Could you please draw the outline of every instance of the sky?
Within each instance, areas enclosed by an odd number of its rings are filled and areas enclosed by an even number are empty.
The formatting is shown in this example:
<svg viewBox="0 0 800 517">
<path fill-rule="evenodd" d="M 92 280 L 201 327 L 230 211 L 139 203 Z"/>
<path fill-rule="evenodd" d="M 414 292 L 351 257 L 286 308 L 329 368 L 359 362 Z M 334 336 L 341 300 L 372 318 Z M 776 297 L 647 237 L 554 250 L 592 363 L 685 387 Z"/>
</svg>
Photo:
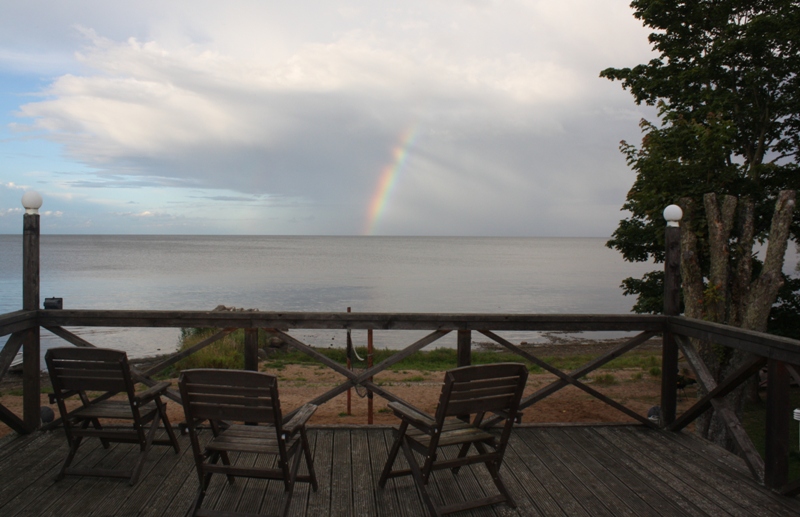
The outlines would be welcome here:
<svg viewBox="0 0 800 517">
<path fill-rule="evenodd" d="M 640 142 L 640 119 L 656 120 L 654 109 L 636 105 L 620 85 L 598 77 L 605 67 L 630 67 L 652 58 L 646 30 L 633 16 L 627 0 L 405 0 L 401 2 L 345 1 L 57 1 L 0 2 L 0 233 L 22 233 L 22 193 L 31 188 L 43 195 L 41 232 L 57 234 L 210 234 L 608 237 L 625 214 L 619 210 L 635 178 L 618 149 L 620 141 Z"/>
</svg>

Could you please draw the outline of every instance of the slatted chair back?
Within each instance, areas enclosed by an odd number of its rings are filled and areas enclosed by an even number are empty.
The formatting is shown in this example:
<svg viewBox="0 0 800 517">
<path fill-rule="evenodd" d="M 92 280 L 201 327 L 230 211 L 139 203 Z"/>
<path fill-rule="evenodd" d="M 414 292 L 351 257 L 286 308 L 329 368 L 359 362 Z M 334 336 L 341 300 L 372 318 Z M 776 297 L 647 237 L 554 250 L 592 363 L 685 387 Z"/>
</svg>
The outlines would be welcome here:
<svg viewBox="0 0 800 517">
<path fill-rule="evenodd" d="M 110 349 L 63 347 L 48 350 L 45 357 L 56 399 L 62 399 L 74 392 L 99 392 L 103 394 L 109 392 L 113 393 L 124 392 L 128 394 L 129 400 L 133 401 L 134 393 L 134 385 L 131 379 L 129 363 L 125 352 Z"/>
<path fill-rule="evenodd" d="M 309 403 L 299 409 L 289 421 L 284 424 L 278 394 L 277 378 L 262 372 L 234 370 L 195 369 L 182 371 L 179 383 L 186 420 L 186 427 L 192 446 L 199 484 L 198 493 L 190 515 L 230 517 L 237 514 L 226 509 L 201 508 L 213 474 L 225 474 L 231 483 L 235 477 L 248 477 L 262 479 L 275 479 L 284 481 L 286 494 L 281 515 L 287 514 L 296 481 L 310 482 L 316 492 L 317 486 L 305 424 L 317 407 Z M 276 458 L 276 465 L 264 464 L 249 466 L 237 464 L 229 453 L 235 453 L 272 455 Z M 199 435 L 200 423 L 209 421 L 212 435 L 201 447 Z M 308 475 L 297 475 L 302 457 L 305 457 Z"/>
<path fill-rule="evenodd" d="M 183 371 L 180 385 L 182 400 L 187 413 L 194 420 L 207 420 L 264 424 L 273 424 L 280 433 L 282 417 L 278 394 L 276 377 L 265 374 L 246 376 L 241 372 L 229 370 L 196 369 Z"/>
<path fill-rule="evenodd" d="M 447 417 L 494 412 L 508 412 L 512 415 L 516 415 L 528 373 L 524 365 L 516 363 L 500 363 L 487 365 L 469 366 L 449 370 L 446 374 L 436 414 L 437 423 L 442 423 Z"/>
<path fill-rule="evenodd" d="M 462 367 L 447 371 L 434 419 L 400 402 L 390 402 L 389 406 L 401 421 L 378 483 L 383 488 L 389 478 L 411 474 L 429 512 L 433 516 L 504 502 L 515 508 L 514 500 L 503 484 L 499 471 L 514 422 L 517 418 L 520 402 L 528 376 L 526 365 L 518 363 L 500 363 Z M 500 494 L 440 507 L 434 503 L 426 489 L 431 473 L 436 470 L 451 469 L 455 476 L 464 465 L 484 464 Z M 495 413 L 505 418 L 505 424 L 499 438 L 480 426 L 486 413 Z M 395 459 L 401 447 L 410 469 L 393 470 Z M 437 452 L 441 447 L 459 447 L 458 455 L 447 457 Z M 422 465 L 418 464 L 414 452 L 420 453 L 424 460 Z M 469 454 L 472 447 L 478 452 L 474 455 Z"/>
</svg>

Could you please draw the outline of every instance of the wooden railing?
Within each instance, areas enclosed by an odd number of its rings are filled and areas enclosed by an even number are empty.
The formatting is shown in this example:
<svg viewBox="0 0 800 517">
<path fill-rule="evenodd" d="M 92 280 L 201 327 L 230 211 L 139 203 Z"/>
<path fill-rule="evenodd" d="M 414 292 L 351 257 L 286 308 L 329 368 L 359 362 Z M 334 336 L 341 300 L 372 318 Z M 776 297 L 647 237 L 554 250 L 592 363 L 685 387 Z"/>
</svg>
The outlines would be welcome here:
<svg viewBox="0 0 800 517">
<path fill-rule="evenodd" d="M 245 329 L 245 367 L 257 369 L 257 330 L 266 328 L 292 347 L 309 355 L 341 375 L 343 382 L 308 402 L 323 404 L 352 387 L 361 385 L 371 392 L 390 401 L 402 400 L 390 390 L 373 382 L 372 377 L 453 332 L 457 333 L 458 365 L 471 364 L 471 338 L 479 334 L 493 341 L 503 348 L 555 375 L 556 380 L 524 398 L 522 408 L 530 407 L 566 386 L 574 386 L 646 426 L 659 427 L 646 417 L 601 393 L 581 379 L 594 370 L 658 335 L 663 335 L 662 362 L 662 427 L 672 431 L 680 431 L 711 407 L 724 418 L 740 453 L 757 480 L 786 494 L 800 494 L 800 483 L 788 484 L 788 437 L 791 414 L 788 396 L 790 376 L 800 382 L 800 341 L 674 316 L 630 315 L 429 314 L 266 312 L 48 310 L 35 310 L 0 315 L 0 336 L 9 336 L 0 354 L 0 376 L 6 373 L 11 360 L 20 348 L 36 340 L 35 353 L 26 354 L 24 376 L 24 414 L 22 419 L 0 406 L 0 419 L 19 432 L 29 432 L 39 426 L 39 371 L 38 334 L 41 327 L 76 346 L 95 346 L 64 327 L 209 327 L 221 330 L 189 349 L 166 358 L 156 365 L 134 373 L 137 380 L 147 385 L 155 384 L 153 377 L 187 356 L 196 352 L 237 329 Z M 424 330 L 430 333 L 373 367 L 361 372 L 353 372 L 287 332 L 296 329 L 357 329 Z M 635 336 L 570 372 L 561 371 L 537 356 L 498 335 L 501 331 L 633 331 Z M 764 366 L 770 371 L 767 391 L 766 458 L 761 458 L 724 397 Z M 690 340 L 696 339 L 750 352 L 752 357 L 740 368 L 718 384 L 708 372 Z M 706 395 L 681 414 L 675 414 L 677 392 L 676 371 L 667 371 L 666 365 L 677 365 L 681 351 Z M 167 395 L 179 403 L 181 398 L 175 390 Z M 412 407 L 414 401 L 402 401 Z"/>
<path fill-rule="evenodd" d="M 672 221 L 666 227 L 664 316 L 619 315 L 432 314 L 227 312 L 173 311 L 39 310 L 39 216 L 35 210 L 23 215 L 23 311 L 0 315 L 0 337 L 9 335 L 0 353 L 0 379 L 5 375 L 18 350 L 23 348 L 23 414 L 22 419 L 0 404 L 0 420 L 22 434 L 40 428 L 40 328 L 44 328 L 75 346 L 95 346 L 64 327 L 208 327 L 221 329 L 215 335 L 147 370 L 133 372 L 138 381 L 153 386 L 156 374 L 239 328 L 245 331 L 244 364 L 247 369 L 257 369 L 257 329 L 269 329 L 293 347 L 313 357 L 343 376 L 342 383 L 311 401 L 320 405 L 357 384 L 388 400 L 401 400 L 395 394 L 371 381 L 373 376 L 452 332 L 457 333 L 458 365 L 472 363 L 471 345 L 473 332 L 482 334 L 513 353 L 555 375 L 556 380 L 525 398 L 522 407 L 530 407 L 570 384 L 613 407 L 646 426 L 657 427 L 653 422 L 581 381 L 584 376 L 617 357 L 632 350 L 657 334 L 662 335 L 661 427 L 678 432 L 710 408 L 722 416 L 753 476 L 764 484 L 787 495 L 800 494 L 800 482 L 788 483 L 788 441 L 791 410 L 788 394 L 791 377 L 799 383 L 800 341 L 680 317 L 680 228 Z M 384 361 L 360 373 L 353 372 L 287 333 L 287 329 L 357 329 L 424 330 L 431 332 Z M 570 372 L 564 372 L 496 334 L 502 331 L 604 331 L 637 331 L 633 338 Z M 765 459 L 761 458 L 724 397 L 766 365 L 768 374 Z M 725 346 L 751 354 L 738 369 L 717 384 L 698 355 L 692 339 Z M 678 359 L 681 351 L 695 374 L 704 396 L 682 414 L 677 415 Z M 180 396 L 173 390 L 169 396 L 180 403 Z"/>
</svg>

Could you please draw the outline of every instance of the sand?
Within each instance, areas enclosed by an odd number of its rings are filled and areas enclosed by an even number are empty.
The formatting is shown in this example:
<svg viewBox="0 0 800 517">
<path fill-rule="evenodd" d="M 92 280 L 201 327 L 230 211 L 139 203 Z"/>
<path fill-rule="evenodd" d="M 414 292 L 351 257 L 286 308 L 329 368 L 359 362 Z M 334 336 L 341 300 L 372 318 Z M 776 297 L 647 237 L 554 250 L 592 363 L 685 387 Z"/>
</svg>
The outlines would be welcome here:
<svg viewBox="0 0 800 517">
<path fill-rule="evenodd" d="M 523 423 L 565 423 L 634 422 L 632 418 L 573 386 L 568 386 L 523 411 Z M 612 370 L 602 369 L 589 375 L 588 385 L 641 415 L 646 415 L 651 407 L 659 404 L 661 380 L 638 368 Z M 278 377 L 281 402 L 284 414 L 341 383 L 343 377 L 324 366 L 312 365 L 287 365 L 278 369 L 267 368 L 262 364 L 263 370 Z M 440 392 L 444 372 L 404 370 L 382 372 L 375 377 L 375 382 L 403 399 L 428 412 L 433 414 Z M 310 425 L 355 425 L 368 423 L 368 399 L 351 390 L 351 411 L 347 412 L 347 394 L 342 394 L 320 406 L 310 421 Z M 0 383 L 0 404 L 18 415 L 22 415 L 21 376 L 9 373 Z M 609 347 L 608 343 L 584 343 L 536 347 L 534 353 L 542 356 L 596 354 Z M 373 400 L 374 424 L 395 424 L 397 419 L 386 406 L 388 401 L 376 395 Z M 525 393 L 530 394 L 556 380 L 554 375 L 548 373 L 530 374 Z M 169 417 L 174 424 L 184 420 L 182 407 L 171 401 L 167 401 Z M 696 396 L 695 387 L 689 387 L 679 401 L 679 409 L 689 407 Z M 614 376 L 613 384 L 599 382 L 593 377 L 608 374 Z M 0 437 L 13 432 L 5 425 L 0 423 Z M 44 393 L 41 397 L 42 406 L 50 406 L 57 413 L 56 405 L 51 406 Z M 43 386 L 50 386 L 47 377 L 43 375 Z M 654 342 L 645 346 L 655 349 L 659 343 Z M 177 387 L 177 379 L 172 379 L 173 386 Z"/>
</svg>

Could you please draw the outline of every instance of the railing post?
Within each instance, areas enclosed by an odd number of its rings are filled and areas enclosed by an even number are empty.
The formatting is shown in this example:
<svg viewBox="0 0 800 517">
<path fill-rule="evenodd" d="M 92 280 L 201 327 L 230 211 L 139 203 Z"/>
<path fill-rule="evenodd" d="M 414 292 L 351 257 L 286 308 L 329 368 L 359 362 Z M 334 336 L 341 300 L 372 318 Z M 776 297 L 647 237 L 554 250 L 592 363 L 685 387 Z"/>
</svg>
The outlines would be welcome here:
<svg viewBox="0 0 800 517">
<path fill-rule="evenodd" d="M 244 344 L 244 364 L 245 370 L 254 371 L 258 371 L 258 328 L 245 328 L 244 331 L 245 335 Z"/>
<path fill-rule="evenodd" d="M 768 488 L 779 489 L 788 482 L 788 467 L 790 424 L 790 417 L 791 411 L 789 395 L 790 387 L 789 373 L 785 363 L 770 358 L 768 363 L 766 415 L 765 458 L 765 484 Z"/>
<path fill-rule="evenodd" d="M 680 229 L 679 222 L 682 216 L 682 210 L 676 205 L 670 205 L 664 211 L 664 217 L 667 222 L 665 235 L 664 314 L 668 316 L 680 315 Z M 663 332 L 662 359 L 661 414 L 661 426 L 667 426 L 675 421 L 677 406 L 678 347 L 675 339 L 671 332 Z"/>
<path fill-rule="evenodd" d="M 457 365 L 458 367 L 471 365 L 471 330 L 457 330 Z"/>
<path fill-rule="evenodd" d="M 22 203 L 27 212 L 23 215 L 23 310 L 34 311 L 39 309 L 40 293 L 40 217 L 38 210 L 42 204 L 42 197 L 34 191 L 27 191 L 22 198 Z M 23 346 L 23 420 L 28 428 L 32 430 L 40 428 L 41 423 L 40 393 L 41 389 L 40 378 L 41 374 L 40 353 L 40 331 L 37 318 L 37 324 L 27 331 Z"/>
</svg>

